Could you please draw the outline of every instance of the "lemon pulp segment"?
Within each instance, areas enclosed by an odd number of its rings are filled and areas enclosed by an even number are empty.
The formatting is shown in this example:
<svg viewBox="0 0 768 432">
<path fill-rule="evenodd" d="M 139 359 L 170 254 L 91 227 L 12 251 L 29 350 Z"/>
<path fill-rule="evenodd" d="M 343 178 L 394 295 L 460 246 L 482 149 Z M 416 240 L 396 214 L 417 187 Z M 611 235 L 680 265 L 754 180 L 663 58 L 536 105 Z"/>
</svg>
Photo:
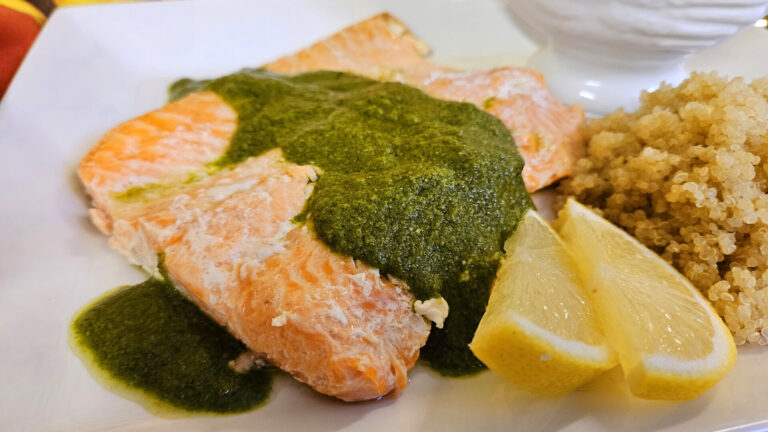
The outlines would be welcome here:
<svg viewBox="0 0 768 432">
<path fill-rule="evenodd" d="M 571 198 L 562 211 L 556 225 L 559 233 L 574 257 L 609 343 L 617 352 L 631 390 L 636 396 L 652 399 L 685 400 L 698 396 L 724 377 L 732 367 L 735 360 L 736 352 L 731 334 L 709 304 L 689 281 L 657 255 L 626 233 Z"/>
</svg>

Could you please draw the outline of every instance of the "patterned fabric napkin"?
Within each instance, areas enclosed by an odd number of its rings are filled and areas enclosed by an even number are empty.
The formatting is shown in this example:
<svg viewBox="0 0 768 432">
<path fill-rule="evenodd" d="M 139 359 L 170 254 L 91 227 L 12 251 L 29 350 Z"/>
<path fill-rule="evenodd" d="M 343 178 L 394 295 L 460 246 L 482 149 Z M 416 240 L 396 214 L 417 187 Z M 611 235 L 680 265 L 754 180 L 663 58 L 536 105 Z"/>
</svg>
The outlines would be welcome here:
<svg viewBox="0 0 768 432">
<path fill-rule="evenodd" d="M 38 9 L 23 0 L 0 0 L 0 101 L 12 78 L 29 48 L 37 35 L 45 19 L 45 15 Z"/>
<path fill-rule="evenodd" d="M 126 0 L 0 0 L 0 102 L 15 73 L 40 30 L 47 17 L 55 7 L 121 1 Z"/>
</svg>

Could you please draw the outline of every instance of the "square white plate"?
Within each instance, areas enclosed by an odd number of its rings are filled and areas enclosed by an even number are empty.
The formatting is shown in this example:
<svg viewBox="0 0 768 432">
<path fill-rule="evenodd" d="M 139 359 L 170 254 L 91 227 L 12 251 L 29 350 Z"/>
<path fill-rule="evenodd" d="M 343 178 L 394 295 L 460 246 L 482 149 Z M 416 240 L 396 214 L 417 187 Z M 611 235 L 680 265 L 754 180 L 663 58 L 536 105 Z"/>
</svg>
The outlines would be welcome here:
<svg viewBox="0 0 768 432">
<path fill-rule="evenodd" d="M 47 23 L 0 106 L 0 431 L 96 430 L 371 430 L 714 430 L 742 426 L 755 429 L 768 419 L 768 367 L 768 351 L 754 348 L 741 349 L 736 367 L 719 385 L 695 401 L 684 403 L 648 402 L 631 397 L 617 369 L 569 396 L 558 400 L 541 399 L 514 388 L 489 371 L 463 380 L 442 378 L 421 366 L 412 371 L 410 385 L 401 397 L 366 403 L 346 404 L 319 395 L 284 376 L 277 379 L 271 401 L 261 409 L 242 415 L 171 420 L 154 417 L 137 405 L 98 386 L 66 345 L 67 324 L 79 307 L 110 288 L 143 280 L 145 276 L 112 251 L 87 219 L 87 200 L 74 174 L 77 162 L 103 133 L 120 122 L 164 104 L 168 84 L 180 77 L 209 77 L 260 64 L 303 47 L 354 22 L 385 10 L 397 15 L 433 48 L 435 60 L 466 66 L 521 64 L 536 47 L 516 29 L 501 4 L 491 0 L 368 1 L 266 1 L 205 0 L 123 4 L 59 9 Z M 768 42 L 756 29 L 691 60 L 696 69 L 715 69 L 751 77 L 768 74 L 766 58 L 755 59 L 753 45 Z"/>
</svg>

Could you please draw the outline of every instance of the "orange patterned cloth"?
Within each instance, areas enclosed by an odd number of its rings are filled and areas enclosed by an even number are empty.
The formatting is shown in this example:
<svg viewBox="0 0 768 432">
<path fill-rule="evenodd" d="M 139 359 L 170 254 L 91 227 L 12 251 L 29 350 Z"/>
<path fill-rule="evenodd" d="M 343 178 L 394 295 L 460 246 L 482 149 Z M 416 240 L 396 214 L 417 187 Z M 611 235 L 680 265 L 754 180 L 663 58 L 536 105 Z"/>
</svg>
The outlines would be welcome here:
<svg viewBox="0 0 768 432">
<path fill-rule="evenodd" d="M 19 1 L 0 1 L 0 101 L 3 96 L 22 60 L 40 30 L 44 16 L 30 5 Z"/>
</svg>

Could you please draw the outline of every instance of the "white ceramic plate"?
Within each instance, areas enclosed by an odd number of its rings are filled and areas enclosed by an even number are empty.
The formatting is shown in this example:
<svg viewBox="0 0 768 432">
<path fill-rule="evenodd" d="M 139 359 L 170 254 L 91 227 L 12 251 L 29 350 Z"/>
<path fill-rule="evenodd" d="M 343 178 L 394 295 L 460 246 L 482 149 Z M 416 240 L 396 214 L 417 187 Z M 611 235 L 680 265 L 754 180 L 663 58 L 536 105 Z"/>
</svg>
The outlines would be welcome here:
<svg viewBox="0 0 768 432">
<path fill-rule="evenodd" d="M 277 379 L 271 401 L 261 409 L 243 415 L 169 420 L 151 416 L 143 408 L 100 387 L 66 346 L 68 322 L 79 307 L 106 290 L 145 278 L 108 247 L 106 239 L 91 226 L 86 211 L 88 202 L 74 174 L 76 164 L 98 138 L 117 123 L 164 104 L 167 84 L 182 76 L 209 77 L 260 64 L 296 50 L 347 25 L 386 9 L 395 14 L 433 47 L 436 60 L 466 66 L 521 64 L 536 47 L 516 29 L 500 4 L 490 0 L 368 1 L 247 1 L 213 0 L 141 3 L 58 9 L 47 23 L 0 106 L 0 431 L 96 430 L 363 430 L 697 430 L 766 427 L 768 396 L 763 384 L 768 382 L 768 349 L 741 349 L 735 369 L 718 386 L 692 403 L 648 402 L 631 397 L 617 369 L 564 399 L 545 400 L 515 389 L 490 372 L 463 379 L 443 379 L 421 366 L 412 371 L 409 389 L 399 398 L 349 405 L 322 396 L 284 376 Z M 720 68 L 730 74 L 768 75 L 768 64 L 753 55 L 768 46 L 768 39 L 753 31 L 729 42 L 730 46 L 698 57 L 690 63 L 701 69 Z"/>
</svg>

